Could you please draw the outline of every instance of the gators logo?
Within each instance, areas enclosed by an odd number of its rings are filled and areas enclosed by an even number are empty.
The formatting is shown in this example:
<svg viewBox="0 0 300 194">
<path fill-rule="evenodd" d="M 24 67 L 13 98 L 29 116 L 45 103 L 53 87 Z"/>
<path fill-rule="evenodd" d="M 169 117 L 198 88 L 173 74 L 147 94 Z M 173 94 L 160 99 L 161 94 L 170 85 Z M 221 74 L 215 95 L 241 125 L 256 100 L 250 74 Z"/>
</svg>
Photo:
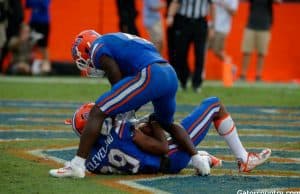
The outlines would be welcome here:
<svg viewBox="0 0 300 194">
<path fill-rule="evenodd" d="M 78 48 L 78 47 L 82 41 L 83 39 L 82 37 L 78 37 L 74 43 L 72 47 L 72 52 L 71 50 L 73 58 L 76 59 L 76 58 L 81 56 L 81 54 Z"/>
</svg>

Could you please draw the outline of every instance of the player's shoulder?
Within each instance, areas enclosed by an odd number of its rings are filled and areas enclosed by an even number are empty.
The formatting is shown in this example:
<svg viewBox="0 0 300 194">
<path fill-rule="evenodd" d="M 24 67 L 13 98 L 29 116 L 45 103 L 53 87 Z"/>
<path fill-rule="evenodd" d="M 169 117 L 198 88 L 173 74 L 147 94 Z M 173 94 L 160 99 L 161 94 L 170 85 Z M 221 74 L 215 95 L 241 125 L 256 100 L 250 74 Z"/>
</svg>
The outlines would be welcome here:
<svg viewBox="0 0 300 194">
<path fill-rule="evenodd" d="M 115 38 L 120 38 L 124 37 L 124 33 L 120 32 L 116 32 L 114 33 L 108 33 L 103 35 L 98 39 L 101 40 L 105 40 Z"/>
<path fill-rule="evenodd" d="M 132 132 L 133 134 L 132 127 L 134 127 L 132 123 L 128 121 L 123 120 L 121 121 L 117 121 L 117 123 L 116 123 L 113 131 L 111 132 L 117 134 L 118 138 L 121 139 L 125 140 L 126 139 L 131 139 L 132 137 Z"/>
<path fill-rule="evenodd" d="M 98 39 L 93 42 L 92 47 L 96 45 L 103 45 L 101 46 L 108 45 L 113 45 L 117 44 L 120 40 L 124 38 L 124 37 L 123 33 L 108 33 L 100 36 Z"/>
</svg>

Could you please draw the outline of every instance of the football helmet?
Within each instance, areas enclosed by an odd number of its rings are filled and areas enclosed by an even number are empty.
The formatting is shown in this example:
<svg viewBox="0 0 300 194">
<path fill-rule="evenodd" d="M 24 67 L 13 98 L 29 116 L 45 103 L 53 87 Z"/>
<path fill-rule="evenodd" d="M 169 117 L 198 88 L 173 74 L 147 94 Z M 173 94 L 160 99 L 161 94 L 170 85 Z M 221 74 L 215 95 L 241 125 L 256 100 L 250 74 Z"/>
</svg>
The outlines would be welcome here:
<svg viewBox="0 0 300 194">
<path fill-rule="evenodd" d="M 84 127 L 88 119 L 89 114 L 92 108 L 95 104 L 96 103 L 88 103 L 84 104 L 76 110 L 72 118 L 71 123 L 68 123 L 65 121 L 66 124 L 71 124 L 74 131 L 78 136 L 81 136 L 82 132 L 83 134 Z"/>
<path fill-rule="evenodd" d="M 92 62 L 90 56 L 90 48 L 92 44 L 95 40 L 101 36 L 100 34 L 93 30 L 84 30 L 77 35 L 72 45 L 71 51 L 72 53 L 72 57 L 78 68 L 82 71 L 86 72 L 88 76 L 93 77 L 103 76 L 105 73 L 101 70 L 96 69 L 95 65 Z"/>
<path fill-rule="evenodd" d="M 74 113 L 72 119 L 67 119 L 63 122 L 67 125 L 71 125 L 74 132 L 80 137 L 82 134 L 84 130 L 84 126 L 86 125 L 89 115 L 90 112 L 95 103 L 91 102 L 90 103 L 86 103 L 80 106 Z M 103 135 L 108 135 L 113 125 L 113 120 L 110 118 L 106 118 L 103 123 L 100 132 Z"/>
</svg>

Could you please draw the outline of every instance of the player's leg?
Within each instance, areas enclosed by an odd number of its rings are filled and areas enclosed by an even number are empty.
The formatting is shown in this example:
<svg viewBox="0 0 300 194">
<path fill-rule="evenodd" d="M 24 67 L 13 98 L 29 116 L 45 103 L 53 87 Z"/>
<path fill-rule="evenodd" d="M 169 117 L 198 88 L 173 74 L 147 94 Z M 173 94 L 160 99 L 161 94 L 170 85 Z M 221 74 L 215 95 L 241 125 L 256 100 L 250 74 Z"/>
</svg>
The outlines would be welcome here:
<svg viewBox="0 0 300 194">
<path fill-rule="evenodd" d="M 212 97 L 206 99 L 202 101 L 200 105 L 195 108 L 190 114 L 181 121 L 181 124 L 187 132 L 192 140 L 195 146 L 197 146 L 203 139 L 206 135 L 214 118 L 214 117 L 218 112 L 220 109 L 220 102 L 218 98 L 216 97 Z"/>
<path fill-rule="evenodd" d="M 165 63 L 163 64 L 154 64 L 150 65 L 142 70 L 138 75 L 124 78 L 113 86 L 112 89 L 101 96 L 97 99 L 96 104 L 103 112 L 110 116 L 112 116 L 129 111 L 134 110 L 151 101 L 153 102 L 155 115 L 157 112 L 157 118 L 161 118 L 162 124 L 165 123 L 169 124 L 169 123 L 173 122 L 173 117 L 175 110 L 175 97 L 178 85 L 177 80 L 176 74 L 174 70 L 171 65 Z M 157 107 L 155 104 L 160 102 L 160 99 L 163 99 L 162 102 L 168 102 L 166 97 L 164 100 L 165 95 L 170 97 L 174 99 L 173 105 L 171 106 L 160 103 L 161 108 L 159 109 Z M 161 109 L 165 111 L 161 113 L 157 110 Z"/>
<path fill-rule="evenodd" d="M 183 17 L 177 15 L 175 21 L 174 19 L 174 24 L 173 28 L 174 32 L 173 36 L 174 40 L 174 59 L 175 64 L 171 64 L 175 66 L 175 67 L 178 78 L 181 84 L 181 88 L 185 90 L 187 88 L 187 84 L 189 77 L 190 72 L 188 68 L 188 63 L 187 58 L 190 44 L 191 44 L 191 29 L 186 27 L 186 22 Z"/>
<path fill-rule="evenodd" d="M 105 113 L 110 116 L 114 116 L 120 113 L 124 113 L 128 111 L 135 110 L 139 108 L 143 105 L 150 101 L 151 101 L 152 96 L 147 94 L 151 93 L 150 92 L 151 85 L 153 77 L 152 76 L 150 66 L 143 69 L 140 73 L 135 76 L 126 77 L 114 85 L 111 90 L 105 93 L 98 98 L 95 103 Z"/>
<path fill-rule="evenodd" d="M 203 80 L 203 73 L 206 50 L 207 31 L 208 29 L 206 20 L 202 19 L 201 19 L 197 25 L 193 26 L 193 30 L 194 32 L 192 36 L 193 36 L 194 45 L 195 65 L 195 69 L 193 73 L 192 83 L 192 87 L 195 92 L 199 92 L 201 88 Z"/>
<path fill-rule="evenodd" d="M 208 131 L 215 116 L 219 112 L 220 108 L 220 104 L 219 99 L 215 97 L 211 97 L 206 99 L 186 117 L 181 121 L 182 126 L 184 127 L 195 146 L 199 145 L 206 135 Z M 222 160 L 219 159 L 210 154 L 205 151 L 197 151 L 199 152 L 201 156 L 208 156 L 210 160 L 209 161 L 210 166 L 213 167 L 218 167 L 222 165 Z"/>
<path fill-rule="evenodd" d="M 257 59 L 256 76 L 256 81 L 261 81 L 262 74 L 263 70 L 264 60 L 267 53 L 269 43 L 270 39 L 270 31 L 268 30 L 264 31 L 257 32 L 257 49 L 258 55 Z"/>
<path fill-rule="evenodd" d="M 246 28 L 243 35 L 242 48 L 242 56 L 243 54 L 242 64 L 241 77 L 240 75 L 241 80 L 245 80 L 247 72 L 251 54 L 255 46 L 254 44 L 255 42 L 255 34 L 254 30 L 253 30 Z"/>
<path fill-rule="evenodd" d="M 160 70 L 162 75 L 164 77 L 162 81 L 156 81 L 159 83 L 160 87 L 165 88 L 166 92 L 160 97 L 153 100 L 152 101 L 154 109 L 154 114 L 155 118 L 162 126 L 165 130 L 169 132 L 172 137 L 178 142 L 179 145 L 191 155 L 193 155 L 197 153 L 185 130 L 173 124 L 174 119 L 174 115 L 176 108 L 176 96 L 177 84 L 177 80 L 175 72 L 172 69 L 164 68 Z"/>
<path fill-rule="evenodd" d="M 248 172 L 255 168 L 256 166 L 261 164 L 265 162 L 270 156 L 271 155 L 271 151 L 270 149 L 266 149 L 264 150 L 260 153 L 255 153 L 247 152 L 241 142 L 234 122 L 229 113 L 228 113 L 223 105 L 220 105 L 220 110 L 219 112 L 214 119 L 214 124 L 216 129 L 220 136 L 222 136 L 237 159 L 240 173 L 241 172 Z"/>
</svg>

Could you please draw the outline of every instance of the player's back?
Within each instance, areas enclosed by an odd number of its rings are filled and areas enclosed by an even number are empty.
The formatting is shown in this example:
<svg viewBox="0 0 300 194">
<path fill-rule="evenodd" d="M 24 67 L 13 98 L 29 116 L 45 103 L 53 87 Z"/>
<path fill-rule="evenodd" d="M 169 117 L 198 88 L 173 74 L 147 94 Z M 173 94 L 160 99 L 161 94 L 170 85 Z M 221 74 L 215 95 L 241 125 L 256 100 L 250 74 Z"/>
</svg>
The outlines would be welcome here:
<svg viewBox="0 0 300 194">
<path fill-rule="evenodd" d="M 138 73 L 142 69 L 150 64 L 158 62 L 167 62 L 162 57 L 153 44 L 145 39 L 132 35 L 124 33 L 112 33 L 103 35 L 95 41 L 92 45 L 91 57 L 93 62 L 96 67 L 101 69 L 101 64 L 99 64 L 99 60 L 101 56 L 105 55 L 109 56 L 115 60 L 120 67 L 121 70 L 124 75 L 134 75 Z"/>
<path fill-rule="evenodd" d="M 93 148 L 91 154 L 87 160 L 86 165 L 87 169 L 92 172 L 97 173 L 112 173 L 119 172 L 132 174 L 137 173 L 153 173 L 158 172 L 160 165 L 160 157 L 158 156 L 143 152 L 132 140 L 132 133 L 131 129 L 132 125 L 128 122 L 126 123 L 122 123 L 117 127 L 112 129 L 109 135 L 105 136 L 101 135 L 97 143 Z"/>
</svg>

